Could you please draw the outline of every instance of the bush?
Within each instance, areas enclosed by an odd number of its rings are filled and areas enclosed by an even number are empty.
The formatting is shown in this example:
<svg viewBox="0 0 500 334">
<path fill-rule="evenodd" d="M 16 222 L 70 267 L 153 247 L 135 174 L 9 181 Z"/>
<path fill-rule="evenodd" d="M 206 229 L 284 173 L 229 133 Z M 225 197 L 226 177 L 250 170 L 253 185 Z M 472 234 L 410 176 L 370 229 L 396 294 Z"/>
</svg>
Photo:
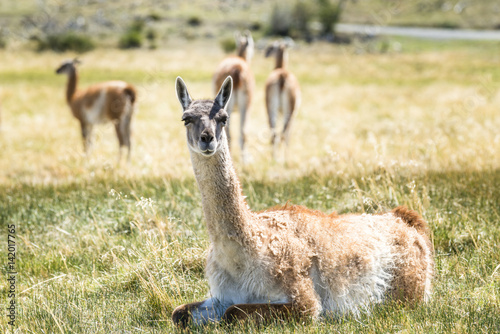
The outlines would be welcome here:
<svg viewBox="0 0 500 334">
<path fill-rule="evenodd" d="M 309 41 L 313 38 L 310 28 L 310 23 L 314 20 L 318 20 L 327 31 L 331 33 L 333 30 L 333 26 L 338 20 L 340 16 L 341 6 L 343 0 L 331 3 L 332 0 L 317 0 L 313 2 L 305 0 L 296 0 L 293 7 L 286 4 L 280 4 L 276 3 L 272 9 L 269 22 L 269 26 L 267 31 L 267 35 L 287 36 L 291 36 L 295 38 L 303 38 Z"/>
<path fill-rule="evenodd" d="M 202 24 L 202 20 L 197 16 L 191 16 L 187 21 L 188 25 L 193 26 L 200 26 Z"/>
<path fill-rule="evenodd" d="M 460 25 L 458 23 L 454 22 L 447 21 L 443 21 L 433 25 L 434 26 L 438 28 L 452 29 L 456 29 L 460 28 Z"/>
<path fill-rule="evenodd" d="M 314 15 L 314 11 L 309 2 L 304 1 L 302 0 L 298 0 L 295 4 L 292 13 L 292 18 L 294 23 L 293 25 L 294 37 L 301 37 L 307 40 L 311 39 L 311 33 L 309 27 L 309 25 L 312 20 Z"/>
<path fill-rule="evenodd" d="M 229 53 L 234 51 L 235 49 L 236 51 L 236 43 L 234 39 L 235 38 L 229 37 L 222 39 L 219 43 L 224 52 Z"/>
<path fill-rule="evenodd" d="M 131 31 L 135 32 L 142 33 L 142 32 L 144 28 L 145 24 L 144 20 L 140 19 L 136 19 L 131 25 L 128 29 L 128 31 L 133 32 Z"/>
<path fill-rule="evenodd" d="M 140 48 L 143 43 L 143 34 L 142 34 L 145 24 L 143 20 L 135 20 L 129 27 L 125 33 L 120 37 L 118 45 L 120 49 Z"/>
<path fill-rule="evenodd" d="M 262 27 L 262 26 L 261 22 L 255 21 L 251 23 L 250 22 L 249 29 L 252 31 L 259 31 Z"/>
<path fill-rule="evenodd" d="M 146 33 L 146 39 L 148 40 L 150 49 L 156 49 L 157 47 L 156 43 L 157 33 L 154 29 L 150 28 Z"/>
<path fill-rule="evenodd" d="M 155 41 L 157 37 L 157 32 L 153 29 L 149 29 L 146 33 L 146 38 L 151 42 Z"/>
<path fill-rule="evenodd" d="M 153 12 L 151 13 L 147 16 L 147 19 L 157 22 L 161 20 L 162 18 L 160 14 Z"/>
<path fill-rule="evenodd" d="M 119 43 L 119 48 L 124 49 L 136 48 L 140 48 L 142 45 L 143 38 L 141 33 L 136 31 L 127 31 L 127 32 L 123 34 L 120 38 Z"/>
<path fill-rule="evenodd" d="M 330 35 L 334 34 L 334 27 L 336 23 L 340 20 L 342 9 L 343 1 L 341 0 L 337 3 L 333 3 L 329 0 L 318 0 L 318 6 L 319 4 L 318 13 L 318 19 L 322 26 L 322 35 Z"/>
<path fill-rule="evenodd" d="M 69 33 L 64 33 L 48 35 L 44 38 L 36 38 L 37 46 L 37 51 L 52 50 L 57 52 L 74 51 L 81 53 L 86 52 L 95 49 L 95 44 L 92 39 L 88 36 L 71 32 L 67 32 Z"/>
<path fill-rule="evenodd" d="M 2 29 L 0 27 L 0 49 L 2 49 L 6 48 L 7 44 L 6 35 Z"/>
<path fill-rule="evenodd" d="M 276 3 L 273 7 L 271 14 L 268 31 L 268 35 L 289 36 L 291 28 L 292 22 L 291 10 L 288 6 Z"/>
</svg>

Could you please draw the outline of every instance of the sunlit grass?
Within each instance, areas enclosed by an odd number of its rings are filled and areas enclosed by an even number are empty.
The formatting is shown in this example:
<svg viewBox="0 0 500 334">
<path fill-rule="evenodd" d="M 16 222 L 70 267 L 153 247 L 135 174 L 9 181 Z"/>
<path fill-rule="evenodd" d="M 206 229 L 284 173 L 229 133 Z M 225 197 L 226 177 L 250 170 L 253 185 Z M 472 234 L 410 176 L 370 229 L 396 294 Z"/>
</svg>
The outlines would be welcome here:
<svg viewBox="0 0 500 334">
<path fill-rule="evenodd" d="M 289 172 L 319 167 L 343 172 L 360 163 L 366 166 L 390 165 L 395 161 L 403 165 L 419 164 L 426 168 L 441 169 L 494 167 L 498 165 L 500 142 L 498 113 L 494 106 L 499 104 L 499 57 L 492 46 L 480 57 L 470 49 L 456 51 L 372 55 L 354 55 L 352 49 L 317 45 L 292 50 L 289 67 L 300 77 L 303 91 L 303 103 L 293 128 Z M 3 52 L 1 56 L 0 72 L 8 74 L 2 79 L 3 127 L 0 178 L 5 183 L 18 178 L 41 182 L 48 177 L 59 181 L 88 175 L 88 168 L 96 172 L 115 168 L 117 145 L 113 127 L 109 125 L 98 128 L 93 153 L 87 161 L 83 158 L 78 123 L 70 114 L 64 100 L 65 78 L 54 74 L 54 68 L 69 55 L 18 53 Z M 213 69 L 223 55 L 214 45 L 198 44 L 172 50 L 125 52 L 101 50 L 82 57 L 81 86 L 109 79 L 124 79 L 138 86 L 139 109 L 133 122 L 133 161 L 126 175 L 177 175 L 191 171 L 180 120 L 180 110 L 172 85 L 177 75 L 184 76 L 193 97 L 208 97 L 212 96 L 211 77 Z M 269 159 L 269 135 L 263 98 L 263 82 L 274 64 L 257 53 L 252 66 L 258 80 L 248 126 L 250 152 L 256 165 L 266 164 Z M 204 57 L 196 57 L 199 48 L 203 48 Z M 280 166 L 270 168 L 282 174 Z"/>
<path fill-rule="evenodd" d="M 291 51 L 289 68 L 298 76 L 303 89 L 303 101 L 292 130 L 289 161 L 272 162 L 263 96 L 263 83 L 274 63 L 257 53 L 251 65 L 258 81 L 248 124 L 248 147 L 253 161 L 247 166 L 241 166 L 238 147 L 233 146 L 233 155 L 250 207 L 259 210 L 288 201 L 329 212 L 379 212 L 404 204 L 422 213 L 432 228 L 437 267 L 433 301 L 412 308 L 393 305 L 377 306 L 369 317 L 328 319 L 315 323 L 293 321 L 289 323 L 276 322 L 261 329 L 250 323 L 228 328 L 216 324 L 193 332 L 333 333 L 371 332 L 498 332 L 500 280 L 499 226 L 500 170 L 500 60 L 499 45 L 488 43 L 438 45 L 398 39 L 404 52 L 383 54 L 359 53 L 357 48 L 322 44 L 302 45 Z M 0 228 L 13 223 L 18 226 L 18 321 L 20 333 L 59 332 L 87 332 L 104 333 L 125 331 L 174 332 L 169 316 L 176 305 L 203 299 L 209 289 L 203 273 L 208 242 L 198 190 L 194 182 L 179 105 L 174 92 L 174 78 L 181 74 L 194 98 L 212 97 L 211 74 L 224 55 L 215 44 L 198 42 L 169 49 L 127 52 L 101 49 L 82 56 L 80 84 L 84 86 L 103 80 L 123 79 L 137 86 L 139 106 L 134 122 L 132 164 L 117 166 L 118 146 L 112 125 L 98 127 L 92 154 L 85 159 L 78 125 L 64 102 L 65 77 L 55 75 L 54 70 L 62 60 L 75 55 L 0 51 L 0 98 L 2 106 L 2 129 L 0 136 Z M 0 329 L 8 329 L 5 316 L 0 316 Z M 0 279 L 0 293 L 5 296 L 6 282 Z M 235 139 L 238 126 L 232 129 Z"/>
</svg>

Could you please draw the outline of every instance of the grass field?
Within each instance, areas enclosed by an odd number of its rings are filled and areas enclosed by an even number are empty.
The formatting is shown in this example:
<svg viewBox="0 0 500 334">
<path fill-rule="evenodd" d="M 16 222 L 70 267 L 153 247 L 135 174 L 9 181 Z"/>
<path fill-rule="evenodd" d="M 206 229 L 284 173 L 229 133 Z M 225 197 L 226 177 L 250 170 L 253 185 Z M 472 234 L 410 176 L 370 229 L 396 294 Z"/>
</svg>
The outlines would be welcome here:
<svg viewBox="0 0 500 334">
<path fill-rule="evenodd" d="M 389 39 L 389 52 L 383 54 L 360 51 L 378 49 L 378 45 L 335 46 L 326 44 L 300 45 L 290 55 L 290 68 L 298 77 L 303 89 L 303 104 L 293 127 L 289 162 L 270 163 L 271 151 L 263 98 L 263 84 L 274 63 L 257 52 L 252 65 L 258 85 L 248 124 L 250 164 L 242 167 L 236 145 L 233 156 L 251 209 L 260 210 L 287 201 L 330 212 L 381 212 L 403 204 L 422 213 L 432 229 L 437 264 L 433 300 L 428 304 L 409 307 L 388 304 L 374 307 L 370 315 L 310 322 L 273 323 L 261 329 L 248 322 L 230 328 L 213 324 L 193 332 L 336 333 L 362 332 L 491 333 L 500 332 L 500 49 L 499 43 L 425 42 L 403 39 Z M 7 225 L 16 225 L 17 255 L 17 333 L 175 333 L 169 316 L 176 305 L 205 298 L 208 288 L 203 271 L 208 241 L 199 194 L 191 168 L 178 102 L 174 93 L 174 78 L 181 74 L 194 97 L 212 97 L 211 74 L 224 55 L 217 45 L 199 41 L 154 50 L 121 51 L 103 48 L 82 56 L 81 86 L 107 79 L 123 79 L 137 85 L 139 106 L 134 122 L 132 164 L 116 166 L 117 142 L 112 125 L 99 127 L 91 157 L 84 158 L 77 121 L 72 118 L 64 100 L 65 77 L 56 76 L 53 69 L 73 54 L 33 53 L 26 51 L 0 51 L 0 97 L 2 112 L 0 139 L 0 213 L 2 278 L 7 274 Z M 0 282 L 0 332 L 11 331 L 6 314 L 8 284 L 3 278 Z"/>
</svg>

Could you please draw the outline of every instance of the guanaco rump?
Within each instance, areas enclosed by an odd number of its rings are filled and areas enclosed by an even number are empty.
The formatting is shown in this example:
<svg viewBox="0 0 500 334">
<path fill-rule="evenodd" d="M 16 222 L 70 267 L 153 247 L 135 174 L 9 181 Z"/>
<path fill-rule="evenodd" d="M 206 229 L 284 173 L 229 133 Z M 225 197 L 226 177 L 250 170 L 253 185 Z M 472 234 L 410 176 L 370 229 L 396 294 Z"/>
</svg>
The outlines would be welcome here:
<svg viewBox="0 0 500 334">
<path fill-rule="evenodd" d="M 250 62 L 254 52 L 254 42 L 250 32 L 246 30 L 242 35 L 236 32 L 235 37 L 237 49 L 237 55 L 225 58 L 219 65 L 216 70 L 213 79 L 213 89 L 215 94 L 227 76 L 231 76 L 234 84 L 234 91 L 231 99 L 226 108 L 229 117 L 237 104 L 240 115 L 240 146 L 243 163 L 247 161 L 247 156 L 245 148 L 246 138 L 245 124 L 251 102 L 255 84 L 254 76 L 250 68 Z M 228 118 L 226 135 L 229 143 L 231 142 L 230 131 L 230 121 Z"/>
<path fill-rule="evenodd" d="M 92 134 L 93 126 L 99 123 L 113 122 L 119 142 L 119 156 L 118 161 L 120 161 L 123 147 L 127 147 L 127 161 L 130 161 L 131 147 L 131 119 L 134 111 L 137 93 L 135 88 L 130 84 L 123 81 L 111 81 L 95 84 L 85 89 L 77 89 L 78 83 L 78 74 L 76 65 L 80 63 L 78 59 L 66 61 L 56 70 L 56 74 L 64 74 L 68 75 L 68 79 L 66 91 L 66 99 L 69 106 L 74 117 L 80 121 L 82 135 L 85 153 L 88 154 L 92 145 Z"/>
<path fill-rule="evenodd" d="M 266 48 L 265 53 L 265 57 L 275 56 L 275 68 L 268 77 L 265 84 L 265 96 L 268 118 L 272 136 L 271 143 L 273 147 L 273 159 L 277 161 L 277 156 L 278 148 L 281 142 L 285 141 L 285 161 L 287 156 L 291 125 L 293 117 L 300 104 L 301 92 L 297 77 L 286 68 L 288 56 L 287 49 L 293 45 L 293 40 L 289 38 L 280 41 L 275 41 Z M 276 129 L 278 116 L 280 112 L 283 116 L 283 129 L 280 135 Z"/>
<path fill-rule="evenodd" d="M 433 253 L 427 223 L 415 212 L 402 206 L 383 214 L 327 214 L 297 205 L 288 205 L 259 212 L 252 212 L 246 202 L 230 156 L 226 131 L 228 113 L 226 109 L 232 95 L 232 79 L 227 77 L 214 100 L 192 100 L 183 80 L 179 76 L 176 81 L 176 92 L 183 110 L 183 119 L 187 133 L 187 142 L 197 183 L 201 193 L 203 210 L 211 243 L 206 266 L 211 298 L 202 301 L 178 306 L 172 313 L 173 322 L 181 326 L 198 325 L 216 321 L 232 321 L 249 317 L 268 318 L 272 315 L 308 317 L 333 316 L 351 312 L 355 314 L 369 309 L 369 305 L 389 299 L 410 303 L 429 299 L 434 266 Z"/>
</svg>

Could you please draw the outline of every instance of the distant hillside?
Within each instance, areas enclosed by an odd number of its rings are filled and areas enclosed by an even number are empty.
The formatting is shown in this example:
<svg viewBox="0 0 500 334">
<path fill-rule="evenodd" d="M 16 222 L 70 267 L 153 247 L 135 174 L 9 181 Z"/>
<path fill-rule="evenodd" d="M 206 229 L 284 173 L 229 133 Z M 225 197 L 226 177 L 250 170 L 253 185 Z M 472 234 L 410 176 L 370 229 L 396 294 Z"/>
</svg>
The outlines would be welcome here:
<svg viewBox="0 0 500 334">
<path fill-rule="evenodd" d="M 0 38 L 4 40 L 26 41 L 46 35 L 70 31 L 91 36 L 101 46 L 116 46 L 121 35 L 129 31 L 133 22 L 140 20 L 144 25 L 144 34 L 152 46 L 161 45 L 172 39 L 188 39 L 220 38 L 230 36 L 235 29 L 252 29 L 256 35 L 264 35 L 270 22 L 272 10 L 277 2 L 261 0 L 256 1 L 244 0 L 193 0 L 188 2 L 177 0 L 164 1 L 148 0 L 77 0 L 73 1 L 37 0 L 0 1 Z M 423 26 L 454 28 L 493 29 L 500 28 L 500 2 L 492 0 L 455 1 L 435 0 L 424 1 L 406 0 L 346 0 L 340 21 L 344 23 L 360 23 L 380 25 Z M 292 8 L 300 1 L 306 6 L 312 7 L 314 1 L 291 0 L 286 2 L 280 1 L 280 6 L 287 5 Z M 313 27 L 318 22 L 309 22 Z"/>
</svg>

